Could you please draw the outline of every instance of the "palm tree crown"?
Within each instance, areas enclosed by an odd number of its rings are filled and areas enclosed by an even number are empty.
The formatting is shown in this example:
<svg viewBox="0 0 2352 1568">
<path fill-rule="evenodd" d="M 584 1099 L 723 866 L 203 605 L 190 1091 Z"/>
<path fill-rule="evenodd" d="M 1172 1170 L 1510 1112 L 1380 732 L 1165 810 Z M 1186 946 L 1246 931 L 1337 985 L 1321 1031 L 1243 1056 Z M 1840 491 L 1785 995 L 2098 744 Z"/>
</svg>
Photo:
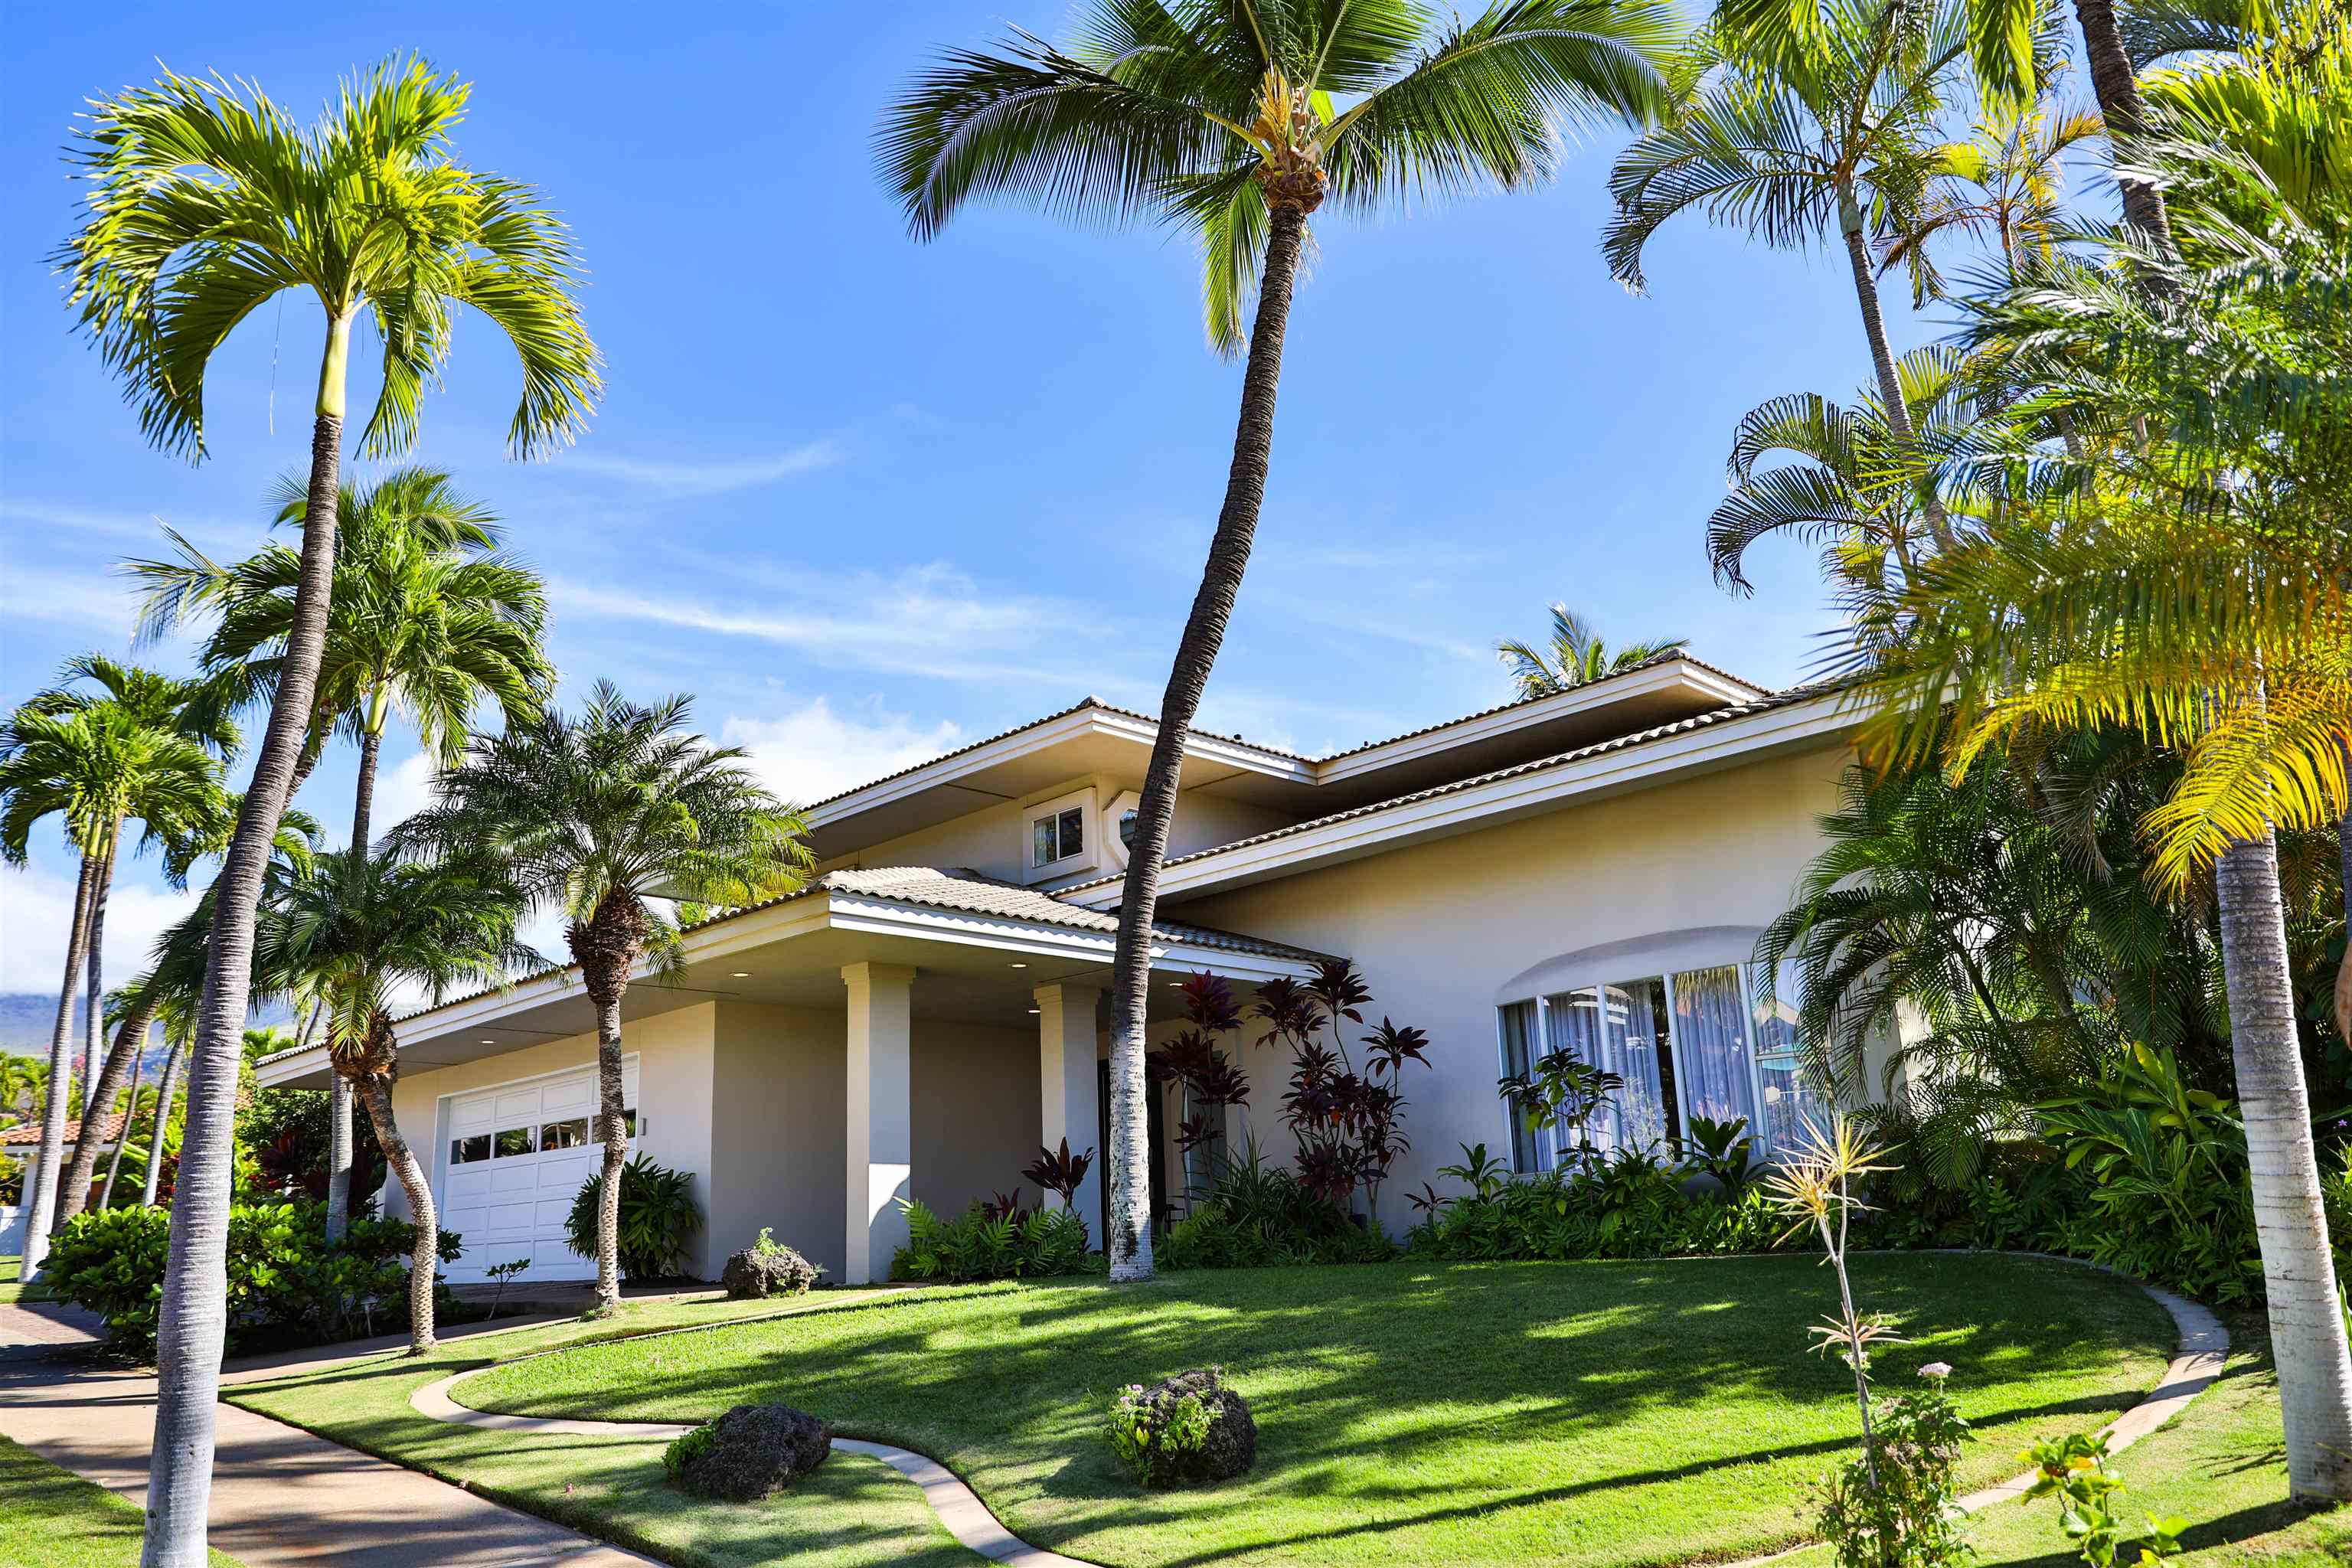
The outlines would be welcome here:
<svg viewBox="0 0 2352 1568">
<path fill-rule="evenodd" d="M 1689 639 L 1680 637 L 1647 639 L 1623 647 L 1610 649 L 1581 616 L 1562 603 L 1551 605 L 1549 640 L 1542 647 L 1512 638 L 1497 643 L 1497 654 L 1511 669 L 1513 679 L 1522 699 L 1541 697 L 1585 684 L 1682 649 Z"/>
<path fill-rule="evenodd" d="M 1517 187 L 1547 176 L 1558 157 L 1559 123 L 1657 116 L 1667 100 L 1659 63 L 1678 34 L 1672 7 L 1651 0 L 1502 0 L 1473 19 L 1447 21 L 1406 0 L 1091 0 L 1066 47 L 1018 32 L 994 52 L 951 50 L 891 111 L 879 140 L 883 171 L 919 237 L 929 238 L 972 195 L 1010 195 L 1073 215 L 1124 220 L 1149 214 L 1197 234 L 1203 250 L 1207 331 L 1222 352 L 1238 353 L 1267 241 L 1272 204 L 1312 211 L 1328 198 L 1351 210 L 1485 186 Z"/>
</svg>

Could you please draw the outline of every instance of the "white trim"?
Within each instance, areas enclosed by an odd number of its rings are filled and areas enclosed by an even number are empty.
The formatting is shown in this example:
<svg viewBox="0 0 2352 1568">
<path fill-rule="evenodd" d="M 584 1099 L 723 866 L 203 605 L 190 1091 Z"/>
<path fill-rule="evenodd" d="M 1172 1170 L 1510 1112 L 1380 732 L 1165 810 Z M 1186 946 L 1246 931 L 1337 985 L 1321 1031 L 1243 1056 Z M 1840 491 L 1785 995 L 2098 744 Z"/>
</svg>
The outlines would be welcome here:
<svg viewBox="0 0 2352 1568">
<path fill-rule="evenodd" d="M 1102 827 L 1096 787 L 1088 786 L 1031 803 L 1021 810 L 1021 835 L 1016 862 L 1024 868 L 1024 880 L 1032 885 L 1055 880 L 1097 868 L 1101 863 Z M 1059 818 L 1075 811 L 1079 817 L 1080 848 L 1039 864 L 1034 858 L 1035 827 L 1041 821 L 1055 820 L 1058 850 Z"/>
<path fill-rule="evenodd" d="M 1158 889 L 1162 900 L 1261 881 L 1475 829 L 1489 823 L 1553 810 L 1572 800 L 1642 787 L 1665 775 L 1718 770 L 1767 752 L 1835 736 L 1857 722 L 1836 693 L 1550 766 L 1518 769 L 1496 778 L 1345 816 L 1317 826 L 1199 854 L 1163 868 Z M 1060 891 L 1068 901 L 1098 910 L 1116 907 L 1121 891 L 1116 880 L 1101 880 Z"/>
</svg>

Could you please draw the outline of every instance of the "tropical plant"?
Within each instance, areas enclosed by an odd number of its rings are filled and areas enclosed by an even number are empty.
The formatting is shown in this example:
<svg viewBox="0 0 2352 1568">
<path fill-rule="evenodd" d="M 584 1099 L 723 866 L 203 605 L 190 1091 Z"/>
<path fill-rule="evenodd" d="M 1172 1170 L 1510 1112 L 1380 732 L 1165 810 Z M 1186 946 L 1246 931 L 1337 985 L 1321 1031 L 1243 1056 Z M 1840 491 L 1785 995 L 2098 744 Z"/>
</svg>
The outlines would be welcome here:
<svg viewBox="0 0 2352 1568">
<path fill-rule="evenodd" d="M 1851 1368 L 1861 1417 L 1864 1469 L 1872 1488 L 1880 1486 L 1869 1370 L 1873 1345 L 1897 1342 L 1891 1323 L 1882 1315 L 1858 1312 L 1847 1265 L 1853 1216 L 1863 1206 L 1854 1186 L 1885 1167 L 1881 1152 L 1867 1143 L 1852 1120 L 1840 1115 L 1827 1127 L 1809 1127 L 1803 1142 L 1775 1167 L 1764 1184 L 1772 1205 L 1790 1220 L 1788 1236 L 1811 1232 L 1821 1244 L 1839 1284 L 1839 1310 L 1811 1329 L 1816 1352 L 1837 1354 Z"/>
<path fill-rule="evenodd" d="M 1540 647 L 1508 638 L 1496 644 L 1497 656 L 1511 668 L 1513 682 L 1523 700 L 1550 695 L 1635 668 L 1664 655 L 1683 649 L 1688 638 L 1649 638 L 1620 648 L 1609 648 L 1580 616 L 1563 604 L 1553 604 L 1549 610 L 1550 625 L 1547 643 Z"/>
<path fill-rule="evenodd" d="M 1093 1161 L 1095 1152 L 1091 1147 L 1083 1153 L 1073 1154 L 1065 1137 L 1055 1150 L 1041 1147 L 1038 1158 L 1024 1168 L 1021 1173 L 1025 1179 L 1036 1183 L 1043 1191 L 1054 1192 L 1062 1198 L 1065 1210 L 1075 1206 L 1075 1198 Z"/>
<path fill-rule="evenodd" d="M 1918 1391 L 1877 1402 L 1872 1445 L 1864 1454 L 1848 1460 L 1817 1491 L 1816 1529 L 1831 1542 L 1839 1568 L 1958 1568 L 1973 1558 L 1958 1527 L 1963 1517 L 1954 1474 L 1969 1428 L 1943 1388 L 1949 1366 L 1937 1362 L 1920 1369 L 1924 1383 Z"/>
<path fill-rule="evenodd" d="M 1919 5 L 1891 0 L 1807 0 L 1802 25 L 1769 40 L 1725 24 L 1700 31 L 1682 68 L 1695 84 L 1681 110 L 1622 153 L 1610 175 L 1617 212 L 1603 234 L 1602 250 L 1613 276 L 1637 292 L 1646 287 L 1642 260 L 1648 241 L 1670 218 L 1695 207 L 1779 248 L 1824 243 L 1833 222 L 1843 239 L 1879 394 L 1878 410 L 1896 440 L 1907 447 L 1917 438 L 1879 299 L 1871 237 L 1906 233 L 1916 225 L 1937 161 L 1937 121 L 1953 65 L 1967 56 L 1969 42 L 1958 0 Z M 1930 539 L 1945 530 L 1942 503 L 1924 485 L 1917 507 Z M 1896 531 L 1886 543 L 1902 570 L 1908 573 L 1916 549 L 1913 536 Z"/>
<path fill-rule="evenodd" d="M 919 1201 L 899 1200 L 908 1222 L 908 1242 L 891 1259 L 892 1279 L 950 1281 L 1027 1278 L 1083 1273 L 1090 1267 L 1087 1232 L 1081 1217 L 1069 1210 L 1020 1210 L 1015 1203 L 989 1205 L 976 1203 L 952 1221 L 940 1216 Z"/>
<path fill-rule="evenodd" d="M 389 1092 L 400 1071 L 394 1003 L 403 990 L 424 990 L 435 1002 L 457 984 L 499 983 L 544 962 L 513 935 L 524 900 L 499 862 L 484 857 L 401 862 L 332 853 L 318 856 L 304 874 L 286 878 L 263 910 L 254 952 L 257 973 L 270 991 L 318 997 L 325 1003 L 328 1055 L 334 1071 L 351 1081 L 409 1204 L 418 1234 L 410 1282 L 411 1354 L 425 1354 L 435 1345 L 433 1238 L 437 1228 L 430 1182 L 398 1126 Z"/>
<path fill-rule="evenodd" d="M 1185 0 L 1088 0 L 1066 49 L 1020 33 L 994 51 L 952 50 L 891 109 L 879 138 L 885 174 L 918 237 L 930 238 L 973 196 L 1003 195 L 1087 217 L 1155 215 L 1200 238 L 1209 337 L 1222 353 L 1239 353 L 1254 299 L 1232 465 L 1207 564 L 1171 670 L 1128 856 L 1112 983 L 1109 1255 L 1114 1280 L 1149 1279 L 1151 1260 L 1145 1036 L 1149 942 L 1183 749 L 1246 566 L 1266 480 L 1285 332 L 1309 216 L 1328 199 L 1360 212 L 1416 196 L 1530 184 L 1552 169 L 1564 121 L 1654 118 L 1668 97 L 1659 66 L 1677 27 L 1671 9 L 1652 0 L 1497 0 L 1474 18 L 1445 21 L 1403 0 L 1301 5 Z"/>
<path fill-rule="evenodd" d="M 517 451 L 533 455 L 578 431 L 600 389 L 596 353 L 572 301 L 573 258 L 563 229 L 526 186 L 467 169 L 450 145 L 470 89 L 415 59 L 394 59 L 346 86 L 332 113 L 307 132 L 277 103 L 247 85 L 171 75 L 94 104 L 70 155 L 89 187 L 87 217 L 58 255 L 80 322 L 121 379 L 151 443 L 200 459 L 204 453 L 204 385 L 210 357 L 234 329 L 274 294 L 307 290 L 325 312 L 297 602 L 282 673 L 234 838 L 216 885 L 219 910 L 191 1065 L 188 1121 L 173 1216 L 175 1240 L 159 1357 L 163 1369 L 144 1563 L 179 1566 L 203 1561 L 216 1378 L 226 1320 L 216 1284 L 226 1238 L 238 1032 L 247 1015 L 253 925 L 265 869 L 309 726 L 327 621 L 352 328 L 371 310 L 382 347 L 380 388 L 361 446 L 365 456 L 391 456 L 414 441 L 424 387 L 447 359 L 456 304 L 468 304 L 499 329 L 520 357 L 525 391 L 509 434 Z"/>
<path fill-rule="evenodd" d="M 1591 1121 L 1625 1086 L 1622 1076 L 1581 1060 L 1570 1051 L 1561 1049 L 1538 1058 L 1526 1071 L 1498 1079 L 1497 1091 L 1532 1133 L 1550 1129 L 1560 1134 L 1579 1163 L 1589 1163 L 1595 1151 L 1588 1131 Z"/>
<path fill-rule="evenodd" d="M 1204 972 L 1181 982 L 1185 1026 L 1160 1049 L 1146 1056 L 1148 1083 L 1173 1082 L 1181 1092 L 1181 1117 L 1172 1135 L 1185 1163 L 1187 1206 L 1221 1175 L 1226 1165 L 1227 1122 L 1230 1107 L 1248 1103 L 1248 1078 L 1217 1044 L 1223 1037 L 1240 1028 L 1242 1010 L 1225 980 Z"/>
<path fill-rule="evenodd" d="M 558 908 L 568 920 L 567 941 L 599 1022 L 600 1138 L 605 1147 L 595 1312 L 619 1306 L 618 1206 L 629 1134 L 624 1121 L 621 998 L 642 961 L 667 972 L 680 965 L 680 925 L 651 900 L 675 900 L 712 906 L 740 905 L 797 888 L 813 864 L 803 817 L 761 785 L 740 749 L 717 747 L 688 729 L 690 700 L 675 696 L 649 708 L 628 702 L 610 682 L 600 682 L 577 721 L 552 708 L 496 737 L 478 736 L 463 763 L 440 775 L 441 798 L 400 830 L 404 843 L 481 851 L 498 858 L 533 906 Z"/>
<path fill-rule="evenodd" d="M 1736 1196 L 1744 1189 L 1754 1173 L 1753 1142 L 1744 1118 L 1735 1117 L 1721 1121 L 1694 1114 L 1688 1121 L 1689 1167 L 1714 1179 L 1727 1195 Z"/>
<path fill-rule="evenodd" d="M 355 740 L 359 752 L 350 853 L 355 869 L 372 851 L 372 809 L 382 744 L 393 712 L 406 715 L 427 757 L 446 767 L 461 754 L 476 707 L 494 702 L 509 721 L 536 715 L 554 676 L 542 650 L 544 589 L 535 574 L 496 551 L 499 529 L 486 508 L 459 495 L 446 473 L 407 467 L 366 485 L 336 487 L 337 541 L 327 626 L 310 729 L 298 774 L 306 773 L 332 732 Z M 173 531 L 174 559 L 131 561 L 126 569 L 150 588 L 140 630 L 147 637 L 202 617 L 216 622 L 201 652 L 202 662 L 247 706 L 271 701 L 282 669 L 301 578 L 300 553 L 275 543 L 243 562 L 223 566 Z M 352 1152 L 350 1084 L 339 1074 L 331 1088 L 327 1222 L 331 1240 L 348 1224 Z M 308 503 L 302 486 L 289 479 L 277 496 L 276 524 L 299 525 Z"/>
<path fill-rule="evenodd" d="M 2036 1466 L 2032 1482 L 2019 1500 L 2025 1504 L 2053 1495 L 2060 1500 L 2061 1525 L 2070 1545 L 2091 1568 L 2116 1568 L 2118 1563 L 2146 1568 L 2181 1550 L 2179 1537 L 2189 1521 L 2177 1516 L 2149 1518 L 2144 1530 L 2134 1531 L 2124 1522 L 2116 1504 L 2126 1485 L 2107 1468 L 2111 1435 L 2104 1432 L 2037 1441 L 2026 1457 Z"/>
<path fill-rule="evenodd" d="M 621 1166 L 614 1206 L 614 1245 L 620 1270 L 630 1280 L 646 1280 L 671 1275 L 683 1266 L 688 1243 L 702 1224 L 701 1213 L 692 1195 L 693 1173 L 665 1167 L 641 1152 Z M 588 1177 L 577 1193 L 566 1221 L 567 1240 L 572 1251 L 583 1258 L 600 1258 L 604 1247 L 606 1172 Z"/>
<path fill-rule="evenodd" d="M 1373 1000 L 1367 984 L 1346 959 L 1320 961 L 1314 979 L 1301 983 L 1281 976 L 1261 986 L 1248 1014 L 1266 1026 L 1256 1045 L 1280 1044 L 1291 1053 L 1291 1070 L 1282 1101 L 1284 1121 L 1296 1142 L 1295 1162 L 1301 1185 L 1337 1208 L 1362 1191 L 1371 1229 L 1379 1230 L 1379 1194 L 1395 1158 L 1412 1147 L 1403 1129 L 1402 1068 L 1409 1062 L 1426 1067 L 1427 1034 L 1417 1027 L 1397 1026 L 1386 1016 L 1358 1040 L 1367 1054 L 1360 1072 L 1348 1049 L 1346 1025 L 1363 1026 L 1362 1006 Z"/>
<path fill-rule="evenodd" d="M 32 1167 L 23 1268 L 26 1279 L 37 1278 L 51 1228 L 79 1211 L 86 1197 L 100 1128 L 127 1062 L 119 1049 L 100 1067 L 104 1025 L 102 963 L 104 918 L 124 824 L 135 818 L 142 824 L 142 845 L 162 845 L 167 878 L 179 884 L 194 858 L 226 835 L 230 805 L 219 781 L 222 761 L 236 748 L 237 734 L 222 715 L 218 693 L 203 683 L 175 679 L 92 654 L 68 662 L 64 683 L 88 680 L 95 692 L 61 685 L 28 700 L 0 731 L 0 858 L 24 865 L 32 826 L 45 816 L 58 815 L 80 862 L 65 976 L 52 1040 L 49 1084 L 70 1088 L 69 1042 L 75 981 L 87 969 L 86 1041 L 83 1076 L 85 1120 L 71 1176 L 61 1169 L 66 1097 L 52 1094 L 44 1110 L 43 1138 Z"/>
<path fill-rule="evenodd" d="M 2045 98 L 1993 102 L 1982 106 L 1969 138 L 1939 147 L 1925 195 L 1907 228 L 1884 237 L 1880 258 L 1882 270 L 1904 265 L 1912 282 L 1915 304 L 1947 294 L 1946 281 L 1936 265 L 1931 247 L 1957 238 L 1990 251 L 1999 260 L 2003 282 L 2024 282 L 2053 260 L 2073 226 L 2062 202 L 2064 161 L 2074 149 L 2105 132 L 2096 114 L 2060 108 Z"/>
</svg>

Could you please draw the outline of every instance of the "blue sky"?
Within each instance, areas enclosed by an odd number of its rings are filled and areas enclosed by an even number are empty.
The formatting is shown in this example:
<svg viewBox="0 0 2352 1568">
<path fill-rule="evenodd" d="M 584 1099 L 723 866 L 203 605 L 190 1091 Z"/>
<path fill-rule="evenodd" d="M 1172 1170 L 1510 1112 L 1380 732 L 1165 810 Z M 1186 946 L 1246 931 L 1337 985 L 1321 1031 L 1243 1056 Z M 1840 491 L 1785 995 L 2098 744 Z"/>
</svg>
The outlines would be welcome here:
<svg viewBox="0 0 2352 1568">
<path fill-rule="evenodd" d="M 205 395 L 211 455 L 200 468 L 148 448 L 94 350 L 72 334 L 48 258 L 76 213 L 58 151 L 81 100 L 173 69 L 244 75 L 307 117 L 351 68 L 412 48 L 476 83 L 459 147 L 469 163 L 535 183 L 565 213 L 593 276 L 584 306 L 607 360 L 608 398 L 581 446 L 544 464 L 507 461 L 502 438 L 519 387 L 512 356 L 478 319 L 467 320 L 413 460 L 447 468 L 505 517 L 513 546 L 547 575 L 567 694 L 608 676 L 636 696 L 691 690 L 705 729 L 752 747 L 781 789 L 814 798 L 1089 694 L 1154 709 L 1222 494 L 1240 373 L 1204 347 L 1192 248 L 1161 230 L 1087 230 L 1016 209 L 972 209 L 928 246 L 912 241 L 873 172 L 869 135 L 882 105 L 935 47 L 1061 26 L 1059 0 L 932 5 L 744 7 L 342 5 L 289 19 L 257 6 L 41 6 L 17 16 L 0 82 L 0 703 L 20 701 L 78 649 L 125 650 L 133 605 L 113 563 L 160 546 L 162 521 L 226 554 L 257 541 L 271 480 L 305 461 L 321 317 L 300 299 L 257 312 L 215 358 Z M 1700 544 L 1734 420 L 1766 396 L 1803 389 L 1845 395 L 1868 371 L 1843 257 L 1771 252 L 1691 218 L 1653 244 L 1648 299 L 1625 295 L 1598 259 L 1607 165 L 1624 133 L 1591 136 L 1549 188 L 1364 221 L 1329 216 L 1292 316 L 1271 479 L 1255 560 L 1202 716 L 1209 726 L 1310 752 L 1350 745 L 1502 700 L 1495 638 L 1538 632 L 1550 600 L 1581 607 L 1611 640 L 1681 633 L 1707 658 L 1772 685 L 1801 678 L 1830 616 L 1811 557 L 1793 546 L 1762 551 L 1750 600 L 1715 588 Z M 0 872 L 0 992 L 54 987 L 71 867 L 47 832 L 27 872 Z M 126 869 L 109 962 L 119 975 L 179 903 L 144 865 Z M 302 802 L 331 826 L 349 820 L 350 761 L 338 755 L 314 775 Z M 422 798 L 426 773 L 395 739 L 378 821 Z M 1898 349 L 1937 334 L 1889 281 Z"/>
</svg>

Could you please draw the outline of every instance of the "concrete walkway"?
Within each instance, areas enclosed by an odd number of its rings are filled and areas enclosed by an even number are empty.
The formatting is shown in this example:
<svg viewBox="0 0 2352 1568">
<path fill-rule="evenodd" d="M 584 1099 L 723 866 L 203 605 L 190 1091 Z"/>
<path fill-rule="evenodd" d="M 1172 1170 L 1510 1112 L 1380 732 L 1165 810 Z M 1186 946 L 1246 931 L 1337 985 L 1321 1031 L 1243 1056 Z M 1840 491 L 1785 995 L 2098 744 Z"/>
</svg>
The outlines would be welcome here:
<svg viewBox="0 0 2352 1568">
<path fill-rule="evenodd" d="M 646 1568 L 653 1560 L 616 1549 L 442 1482 L 224 1403 L 217 1408 L 218 1436 L 210 1523 L 211 1544 L 252 1568 L 313 1568 L 327 1563 L 356 1568 Z M 72 1355 L 91 1335 L 55 1310 L 0 1303 L 0 1431 L 37 1454 L 143 1506 L 152 1438 L 156 1384 L 152 1376 L 99 1369 Z"/>
</svg>

